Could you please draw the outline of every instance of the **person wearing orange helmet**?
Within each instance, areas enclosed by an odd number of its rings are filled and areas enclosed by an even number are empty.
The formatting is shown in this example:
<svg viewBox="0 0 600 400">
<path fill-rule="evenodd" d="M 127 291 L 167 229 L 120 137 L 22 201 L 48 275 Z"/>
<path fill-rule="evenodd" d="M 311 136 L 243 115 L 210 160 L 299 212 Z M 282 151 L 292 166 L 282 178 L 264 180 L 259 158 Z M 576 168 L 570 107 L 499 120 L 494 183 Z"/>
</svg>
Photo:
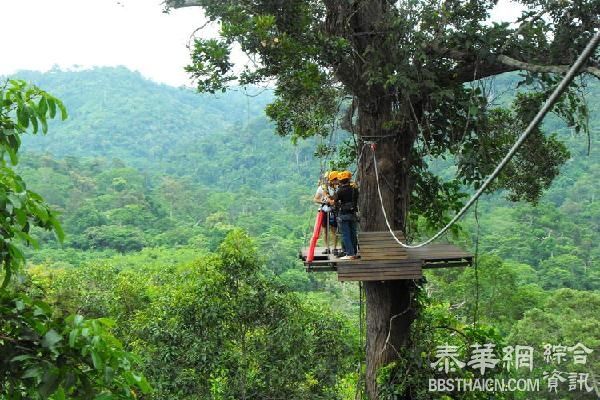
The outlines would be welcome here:
<svg viewBox="0 0 600 400">
<path fill-rule="evenodd" d="M 335 215 L 334 208 L 329 202 L 329 201 L 334 194 L 338 183 L 337 174 L 338 176 L 338 171 L 330 171 L 324 175 L 322 183 L 319 186 L 314 197 L 314 202 L 319 204 L 319 211 L 326 213 L 322 226 L 325 227 L 325 244 L 326 248 L 323 254 L 328 254 L 331 252 L 329 244 L 329 235 L 332 234 L 334 239 L 333 254 L 337 254 L 337 220 Z"/>
<path fill-rule="evenodd" d="M 335 206 L 337 210 L 338 225 L 342 235 L 343 246 L 346 253 L 341 259 L 346 260 L 358 258 L 357 253 L 358 249 L 357 232 L 357 211 L 359 192 L 357 187 L 351 181 L 352 175 L 350 171 L 342 171 L 337 174 L 339 184 L 338 189 L 330 200 L 330 204 Z"/>
</svg>

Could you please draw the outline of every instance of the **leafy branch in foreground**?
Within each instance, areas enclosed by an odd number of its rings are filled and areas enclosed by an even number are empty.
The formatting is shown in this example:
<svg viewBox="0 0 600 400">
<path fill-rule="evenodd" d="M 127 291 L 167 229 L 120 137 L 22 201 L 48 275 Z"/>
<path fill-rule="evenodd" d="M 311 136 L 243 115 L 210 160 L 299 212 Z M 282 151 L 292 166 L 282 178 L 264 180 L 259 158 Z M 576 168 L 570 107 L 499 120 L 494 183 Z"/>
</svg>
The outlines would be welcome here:
<svg viewBox="0 0 600 400">
<path fill-rule="evenodd" d="M 22 134 L 48 130 L 47 120 L 55 118 L 59 110 L 63 120 L 67 118 L 67 112 L 61 101 L 42 90 L 19 80 L 9 80 L 0 89 L 0 269 L 4 275 L 0 289 L 0 399 L 121 399 L 136 398 L 135 388 L 146 394 L 151 389 L 144 377 L 133 372 L 134 358 L 123 349 L 122 345 L 110 332 L 113 322 L 107 319 L 86 320 L 81 314 L 62 319 L 55 317 L 53 309 L 47 304 L 23 294 L 11 279 L 26 262 L 19 244 L 37 247 L 37 242 L 31 235 L 31 228 L 36 227 L 53 231 L 61 242 L 64 236 L 57 217 L 40 195 L 28 190 L 24 181 L 11 167 L 17 164 Z"/>
<path fill-rule="evenodd" d="M 35 239 L 30 236 L 30 229 L 35 226 L 54 231 L 61 242 L 64 236 L 55 214 L 38 194 L 28 190 L 22 178 L 12 170 L 11 166 L 18 163 L 18 153 L 21 143 L 20 135 L 25 134 L 30 127 L 33 134 L 38 133 L 40 124 L 44 134 L 48 130 L 47 119 L 55 117 L 59 109 L 63 120 L 67 118 L 67 112 L 62 102 L 44 91 L 19 80 L 8 80 L 0 90 L 0 233 L 3 239 L 0 243 L 0 251 L 2 267 L 4 274 L 1 287 L 6 288 L 12 275 L 24 262 L 24 255 L 14 242 L 21 241 L 28 245 L 37 246 Z M 6 160 L 7 155 L 11 163 Z"/>
</svg>

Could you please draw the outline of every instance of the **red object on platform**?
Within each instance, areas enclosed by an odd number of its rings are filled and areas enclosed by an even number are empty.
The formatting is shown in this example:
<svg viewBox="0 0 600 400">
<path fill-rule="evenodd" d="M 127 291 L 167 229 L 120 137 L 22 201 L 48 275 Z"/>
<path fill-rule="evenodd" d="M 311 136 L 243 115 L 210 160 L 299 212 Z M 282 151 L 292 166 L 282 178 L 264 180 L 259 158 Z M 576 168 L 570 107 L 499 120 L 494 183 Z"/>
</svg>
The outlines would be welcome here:
<svg viewBox="0 0 600 400">
<path fill-rule="evenodd" d="M 313 233 L 307 255 L 307 260 L 308 264 L 314 260 L 314 254 L 316 245 L 319 238 L 323 219 L 326 213 L 321 210 L 319 210 L 316 217 Z"/>
</svg>

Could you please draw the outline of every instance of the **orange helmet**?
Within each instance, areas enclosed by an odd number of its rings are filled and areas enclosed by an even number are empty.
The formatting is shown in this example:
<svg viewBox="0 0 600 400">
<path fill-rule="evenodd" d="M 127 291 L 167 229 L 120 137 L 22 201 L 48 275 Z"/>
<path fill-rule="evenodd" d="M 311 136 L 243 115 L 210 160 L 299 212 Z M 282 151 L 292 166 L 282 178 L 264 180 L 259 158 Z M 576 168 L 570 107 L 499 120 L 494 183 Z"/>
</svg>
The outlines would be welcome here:
<svg viewBox="0 0 600 400">
<path fill-rule="evenodd" d="M 329 181 L 332 181 L 339 178 L 338 177 L 339 172 L 337 171 L 330 171 L 327 176 L 327 177 Z"/>
<path fill-rule="evenodd" d="M 337 176 L 339 180 L 351 179 L 352 178 L 352 174 L 351 172 L 346 170 L 347 171 L 342 171 L 338 173 L 338 176 Z"/>
</svg>

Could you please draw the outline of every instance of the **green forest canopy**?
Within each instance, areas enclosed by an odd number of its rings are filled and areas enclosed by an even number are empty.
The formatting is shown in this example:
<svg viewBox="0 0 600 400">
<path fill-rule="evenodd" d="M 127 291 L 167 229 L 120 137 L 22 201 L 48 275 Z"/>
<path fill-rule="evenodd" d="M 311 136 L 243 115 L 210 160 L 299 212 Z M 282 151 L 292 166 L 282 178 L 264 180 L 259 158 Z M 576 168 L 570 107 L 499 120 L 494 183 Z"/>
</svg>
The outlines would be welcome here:
<svg viewBox="0 0 600 400">
<path fill-rule="evenodd" d="M 209 330 L 200 339 L 194 334 L 218 315 L 279 311 L 299 314 L 301 325 L 323 322 L 311 328 L 322 338 L 336 338 L 326 365 L 313 365 L 314 359 L 297 360 L 285 379 L 298 383 L 298 372 L 307 378 L 294 395 L 298 398 L 351 398 L 355 377 L 352 364 L 361 358 L 357 327 L 357 289 L 304 273 L 294 256 L 314 216 L 311 200 L 320 165 L 312 156 L 314 143 L 301 143 L 296 147 L 275 136 L 261 109 L 270 97 L 266 91 L 256 104 L 241 92 L 226 93 L 219 99 L 153 83 L 122 68 L 98 68 L 86 72 L 20 73 L 64 100 L 72 118 L 64 124 L 51 124 L 49 136 L 26 138 L 20 171 L 31 188 L 41 193 L 61 215 L 67 237 L 63 247 L 41 231 L 42 250 L 28 252 L 31 260 L 29 292 L 47 299 L 64 313 L 80 312 L 89 317 L 109 316 L 117 321 L 115 335 L 142 358 L 143 369 L 156 389 L 155 398 L 185 399 L 200 393 L 235 397 L 248 388 L 265 394 L 267 388 L 251 374 L 253 365 L 271 365 L 265 357 L 275 349 L 266 347 L 273 335 L 284 335 L 310 354 L 321 350 L 292 325 L 280 333 L 268 322 L 245 316 L 253 324 L 237 326 L 226 339 L 231 353 L 204 360 L 201 354 L 212 354 L 211 346 L 220 346 L 218 333 Z M 545 341 L 581 341 L 599 348 L 596 316 L 575 317 L 597 302 L 600 283 L 598 243 L 600 228 L 599 188 L 600 166 L 593 130 L 591 154 L 559 121 L 551 120 L 547 126 L 566 142 L 573 156 L 536 208 L 524 204 L 510 205 L 498 195 L 480 201 L 480 284 L 479 323 L 495 325 L 499 340 L 519 340 L 539 347 Z M 429 355 L 436 343 L 449 339 L 445 332 L 428 337 L 425 327 L 444 323 L 463 331 L 473 318 L 475 278 L 473 269 L 430 272 L 431 304 L 415 328 Z M 265 268 L 247 277 L 241 293 L 212 291 L 222 286 L 222 266 L 234 264 L 223 241 L 238 226 L 248 231 L 258 245 L 257 262 Z M 463 234 L 453 239 L 472 249 L 475 227 L 472 218 L 466 219 Z M 247 343 L 252 350 L 239 352 L 244 331 L 268 332 Z M 204 345 L 194 360 L 176 349 Z M 276 303 L 248 303 L 257 290 Z M 248 255 L 254 251 L 241 233 L 224 241 L 241 240 Z M 170 369 L 157 368 L 152 359 L 169 359 Z M 247 368 L 235 368 L 230 362 L 244 356 Z M 498 91 L 511 84 L 511 79 L 498 79 Z M 162 327 L 156 316 L 174 321 L 172 326 Z M 409 383 L 418 387 L 423 384 L 415 375 Z M 596 114 L 591 114 L 591 127 L 599 126 Z M 280 353 L 280 358 L 292 362 L 291 354 Z M 201 376 L 210 386 L 196 385 Z M 589 95 L 590 109 L 598 97 Z M 203 292 L 201 306 L 193 308 Z M 300 297 L 281 294 L 291 290 Z M 557 306 L 562 302 L 570 304 L 568 309 Z M 232 262 L 221 264 L 223 256 Z"/>
</svg>

